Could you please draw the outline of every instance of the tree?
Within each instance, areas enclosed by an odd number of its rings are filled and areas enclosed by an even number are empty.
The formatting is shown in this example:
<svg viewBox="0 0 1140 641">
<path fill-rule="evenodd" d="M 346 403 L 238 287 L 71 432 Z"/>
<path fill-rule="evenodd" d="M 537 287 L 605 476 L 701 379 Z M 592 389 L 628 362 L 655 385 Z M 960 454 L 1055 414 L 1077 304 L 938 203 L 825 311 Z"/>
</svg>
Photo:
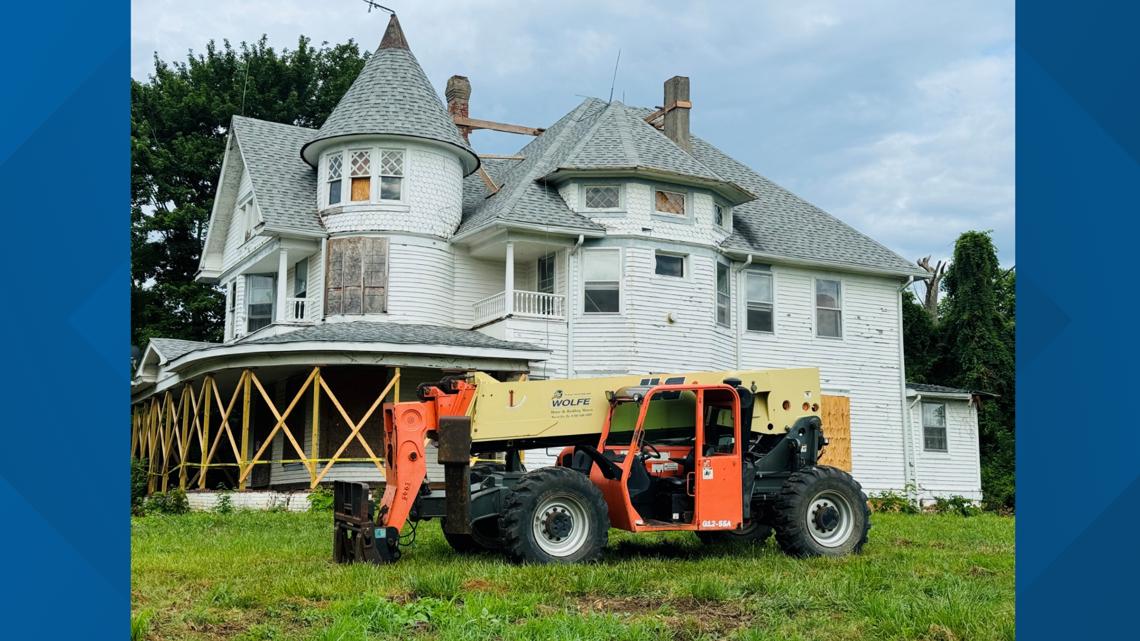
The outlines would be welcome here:
<svg viewBox="0 0 1140 641">
<path fill-rule="evenodd" d="M 230 121 L 234 114 L 309 127 L 319 127 L 359 73 L 367 57 L 352 40 L 342 45 L 313 47 L 308 38 L 300 37 L 296 49 L 276 52 L 264 36 L 252 45 L 243 43 L 236 49 L 226 40 L 220 50 L 212 40 L 201 55 L 189 54 L 185 62 L 167 63 L 156 57 L 154 74 L 144 82 L 131 81 L 132 203 L 132 343 L 140 345 L 157 336 L 199 340 L 220 340 L 225 296 L 214 286 L 194 282 L 215 192 Z"/>
<path fill-rule="evenodd" d="M 939 356 L 935 321 L 922 305 L 917 302 L 915 296 L 908 290 L 903 293 L 903 324 L 904 358 L 907 381 L 919 383 L 928 382 L 938 382 L 930 380 L 931 371 Z"/>
<path fill-rule="evenodd" d="M 947 262 L 940 260 L 932 267 L 930 263 L 930 255 L 916 261 L 916 264 L 929 273 L 925 279 L 926 287 L 923 305 L 932 321 L 937 321 L 939 312 L 939 297 L 944 277 L 948 266 Z"/>
<path fill-rule="evenodd" d="M 979 434 L 982 457 L 982 484 L 986 503 L 991 507 L 1014 508 L 1014 400 L 1015 384 L 1013 298 L 1013 273 L 1000 270 L 995 248 L 988 233 L 973 231 L 962 234 L 956 242 L 952 261 L 944 280 L 946 294 L 940 328 L 940 358 L 937 366 L 938 376 L 948 384 L 972 390 L 998 394 L 995 399 L 983 402 L 979 411 Z"/>
</svg>

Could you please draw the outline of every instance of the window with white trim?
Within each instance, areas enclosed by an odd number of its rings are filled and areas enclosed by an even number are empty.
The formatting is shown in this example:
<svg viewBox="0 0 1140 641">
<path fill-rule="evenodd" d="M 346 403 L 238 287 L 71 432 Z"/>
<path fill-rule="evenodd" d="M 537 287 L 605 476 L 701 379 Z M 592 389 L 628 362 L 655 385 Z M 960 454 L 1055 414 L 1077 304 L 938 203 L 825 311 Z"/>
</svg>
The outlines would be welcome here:
<svg viewBox="0 0 1140 641">
<path fill-rule="evenodd" d="M 842 338 L 842 284 L 840 280 L 818 279 L 815 282 L 816 336 L 830 338 Z"/>
<path fill-rule="evenodd" d="M 294 284 L 294 297 L 302 299 L 307 298 L 307 289 L 309 262 L 307 257 L 297 262 L 295 267 Z"/>
<path fill-rule="evenodd" d="M 727 327 L 731 326 L 730 315 L 731 292 L 730 285 L 730 270 L 728 265 L 717 261 L 716 270 L 716 320 L 718 325 Z"/>
<path fill-rule="evenodd" d="M 674 254 L 662 252 L 655 252 L 655 275 L 683 278 L 686 276 L 686 270 L 687 256 L 680 254 Z"/>
<path fill-rule="evenodd" d="M 582 192 L 583 198 L 583 205 L 586 210 L 618 210 L 621 206 L 621 190 L 620 185 L 612 184 L 605 185 L 585 185 Z"/>
<path fill-rule="evenodd" d="M 922 418 L 924 445 L 925 451 L 935 451 L 944 452 L 948 451 L 946 423 L 946 405 L 942 403 L 934 403 L 922 402 Z"/>
<path fill-rule="evenodd" d="M 686 216 L 686 193 L 659 189 L 655 191 L 655 213 L 664 214 Z"/>
<path fill-rule="evenodd" d="M 246 280 L 246 311 L 247 333 L 251 333 L 272 323 L 275 306 L 275 286 L 276 280 L 275 276 L 265 275 L 247 275 Z"/>
<path fill-rule="evenodd" d="M 381 201 L 397 201 L 402 200 L 402 183 L 405 175 L 404 162 L 404 154 L 403 150 L 382 149 L 380 167 L 380 192 L 379 197 Z"/>
<path fill-rule="evenodd" d="M 341 152 L 337 152 L 326 156 L 327 203 L 329 206 L 339 204 L 342 200 L 342 182 L 343 156 Z"/>
<path fill-rule="evenodd" d="M 618 313 L 620 309 L 621 253 L 619 249 L 593 249 L 583 251 L 583 310 L 586 314 L 609 313 Z"/>
<path fill-rule="evenodd" d="M 732 215 L 731 208 L 718 202 L 714 202 L 714 221 L 716 225 L 727 230 L 732 230 Z"/>
<path fill-rule="evenodd" d="M 350 200 L 354 202 L 367 201 L 371 200 L 371 150 L 353 150 L 349 151 L 350 183 Z"/>
<path fill-rule="evenodd" d="M 774 284 L 772 272 L 754 270 L 746 271 L 746 328 L 748 331 L 774 333 Z"/>
</svg>

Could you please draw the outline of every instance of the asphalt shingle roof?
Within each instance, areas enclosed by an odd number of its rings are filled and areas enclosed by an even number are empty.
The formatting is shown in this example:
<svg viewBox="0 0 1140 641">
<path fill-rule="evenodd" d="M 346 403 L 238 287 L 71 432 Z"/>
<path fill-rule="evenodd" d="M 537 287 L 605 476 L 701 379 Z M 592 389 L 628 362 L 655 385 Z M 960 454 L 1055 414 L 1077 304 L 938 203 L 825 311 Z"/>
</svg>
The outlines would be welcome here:
<svg viewBox="0 0 1140 641">
<path fill-rule="evenodd" d="M 221 344 L 217 343 L 165 338 L 152 338 L 150 341 L 151 346 L 167 361 L 173 360 L 187 353 L 200 349 L 218 346 Z"/>
<path fill-rule="evenodd" d="M 258 207 L 267 229 L 277 231 L 312 233 L 324 233 L 324 228 L 317 213 L 316 190 L 316 172 L 299 157 L 299 150 L 316 134 L 316 130 L 234 115 L 232 125 L 246 168 L 249 173 Z"/>
<path fill-rule="evenodd" d="M 974 393 L 970 390 L 932 384 L 918 383 L 912 383 L 908 382 L 906 387 L 917 392 L 953 394 L 969 394 Z"/>
<path fill-rule="evenodd" d="M 378 343 L 427 345 L 536 351 L 546 351 L 545 349 L 528 344 L 501 340 L 476 331 L 430 325 L 359 321 L 352 322 L 325 323 L 274 336 L 241 341 L 246 344 L 277 344 L 313 341 L 322 342 L 373 342 Z"/>
<path fill-rule="evenodd" d="M 361 72 L 321 127 L 318 133 L 309 143 L 356 134 L 382 134 L 420 137 L 455 146 L 468 154 L 468 174 L 478 166 L 478 158 L 461 135 L 416 58 L 407 47 L 394 14 L 381 45 L 366 62 Z M 315 156 L 306 150 L 306 160 L 315 166 Z"/>
</svg>

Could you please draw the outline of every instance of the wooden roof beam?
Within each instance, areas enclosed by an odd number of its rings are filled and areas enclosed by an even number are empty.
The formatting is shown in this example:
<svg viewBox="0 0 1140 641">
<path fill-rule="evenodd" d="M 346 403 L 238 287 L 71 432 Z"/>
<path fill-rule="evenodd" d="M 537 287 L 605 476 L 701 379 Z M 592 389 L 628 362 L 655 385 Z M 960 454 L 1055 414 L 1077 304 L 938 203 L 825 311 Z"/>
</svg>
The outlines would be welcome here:
<svg viewBox="0 0 1140 641">
<path fill-rule="evenodd" d="M 457 115 L 452 117 L 456 125 L 471 130 L 485 129 L 510 133 L 534 136 L 539 136 L 546 130 L 543 128 L 537 128 L 477 119 Z"/>
<path fill-rule="evenodd" d="M 692 105 L 691 101 L 685 100 L 678 100 L 658 109 L 645 117 L 644 120 L 648 123 L 658 128 L 662 127 L 663 123 L 659 124 L 654 121 L 661 119 L 669 112 L 678 108 L 684 108 L 691 109 Z"/>
</svg>

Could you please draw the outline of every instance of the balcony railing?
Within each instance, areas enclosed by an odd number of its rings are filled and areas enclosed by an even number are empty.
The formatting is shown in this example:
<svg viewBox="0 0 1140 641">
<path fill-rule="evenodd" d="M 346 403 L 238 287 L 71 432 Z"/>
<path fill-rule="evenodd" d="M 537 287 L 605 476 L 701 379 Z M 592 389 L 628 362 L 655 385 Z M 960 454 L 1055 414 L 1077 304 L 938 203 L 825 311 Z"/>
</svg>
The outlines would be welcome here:
<svg viewBox="0 0 1140 641">
<path fill-rule="evenodd" d="M 285 318 L 286 322 L 303 322 L 307 320 L 307 315 L 309 299 L 305 298 L 299 298 L 291 297 L 286 299 L 286 314 Z"/>
<path fill-rule="evenodd" d="M 474 306 L 474 317 L 475 325 L 482 325 L 509 316 L 560 320 L 565 318 L 565 296 L 531 291 L 515 290 L 510 293 L 510 310 L 507 306 L 507 292 L 499 292 L 476 302 Z"/>
</svg>

